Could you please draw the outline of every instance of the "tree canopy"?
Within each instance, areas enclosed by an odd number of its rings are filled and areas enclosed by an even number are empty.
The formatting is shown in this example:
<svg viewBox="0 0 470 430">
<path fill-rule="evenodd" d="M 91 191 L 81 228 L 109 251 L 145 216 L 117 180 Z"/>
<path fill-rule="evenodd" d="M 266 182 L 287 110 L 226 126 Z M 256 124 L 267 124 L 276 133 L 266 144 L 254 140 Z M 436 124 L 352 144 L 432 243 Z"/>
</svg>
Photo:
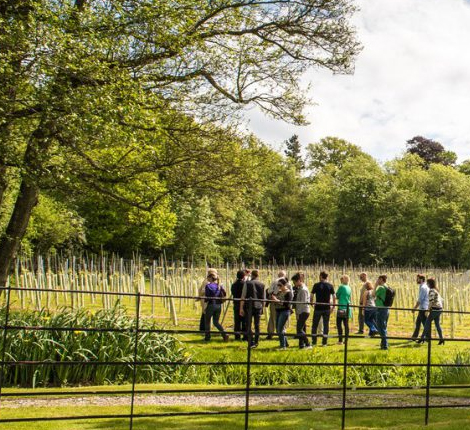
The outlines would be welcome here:
<svg viewBox="0 0 470 430">
<path fill-rule="evenodd" d="M 418 155 L 424 160 L 426 169 L 433 163 L 437 163 L 445 165 L 454 165 L 457 159 L 457 155 L 451 151 L 446 151 L 443 145 L 436 141 L 420 136 L 416 136 L 407 141 L 407 152 Z"/>
<path fill-rule="evenodd" d="M 298 124 L 306 123 L 301 110 L 307 101 L 298 83 L 307 67 L 321 67 L 345 74 L 353 69 L 354 59 L 360 48 L 348 19 L 355 10 L 350 0 L 255 0 L 177 0 L 170 2 L 156 0 L 130 1 L 84 0 L 66 1 L 46 0 L 0 1 L 0 206 L 8 218 L 0 241 L 0 285 L 4 283 L 11 260 L 17 251 L 41 192 L 51 193 L 81 206 L 83 199 L 105 199 L 117 205 L 128 205 L 139 211 L 171 211 L 171 197 L 187 190 L 203 192 L 245 188 L 255 177 L 248 172 L 256 163 L 256 155 L 247 164 L 245 151 L 252 151 L 248 140 L 231 127 L 239 110 L 247 106 L 256 106 L 268 115 Z M 17 190 L 11 190 L 11 171 L 18 175 Z M 14 201 L 4 210 L 6 192 Z"/>
</svg>

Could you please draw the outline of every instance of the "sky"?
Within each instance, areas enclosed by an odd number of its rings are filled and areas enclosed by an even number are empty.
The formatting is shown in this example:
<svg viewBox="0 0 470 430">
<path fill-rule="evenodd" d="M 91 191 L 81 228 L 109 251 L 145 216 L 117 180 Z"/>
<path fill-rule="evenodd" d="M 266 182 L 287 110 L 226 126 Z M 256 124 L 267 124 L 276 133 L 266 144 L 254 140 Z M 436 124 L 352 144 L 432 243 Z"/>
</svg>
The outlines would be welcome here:
<svg viewBox="0 0 470 430">
<path fill-rule="evenodd" d="M 327 136 L 339 137 L 357 145 L 380 161 L 386 161 L 402 155 L 406 148 L 406 141 L 418 135 L 437 140 L 447 149 L 457 153 L 459 162 L 470 158 L 470 0 L 356 0 L 359 9 L 352 20 L 363 48 L 356 61 L 354 75 L 336 75 L 324 70 L 310 70 L 305 77 L 312 87 L 310 96 L 316 105 L 306 107 L 305 113 L 311 125 L 299 127 L 280 121 L 273 120 L 254 110 L 248 113 L 248 129 L 278 150 L 282 148 L 282 142 L 297 133 L 303 146 Z"/>
</svg>

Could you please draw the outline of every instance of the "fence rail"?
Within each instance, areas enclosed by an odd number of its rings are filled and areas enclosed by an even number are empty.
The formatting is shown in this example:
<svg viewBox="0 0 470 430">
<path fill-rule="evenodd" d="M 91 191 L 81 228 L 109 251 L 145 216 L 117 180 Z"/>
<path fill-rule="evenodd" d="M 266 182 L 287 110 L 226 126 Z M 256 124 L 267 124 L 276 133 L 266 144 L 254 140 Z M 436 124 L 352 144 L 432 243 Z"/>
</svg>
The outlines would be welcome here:
<svg viewBox="0 0 470 430">
<path fill-rule="evenodd" d="M 470 363 L 432 363 L 432 335 L 427 344 L 427 356 L 426 363 L 382 363 L 350 362 L 348 358 L 349 339 L 360 338 L 364 336 L 345 335 L 343 360 L 336 362 L 304 362 L 252 361 L 250 346 L 253 334 L 250 329 L 244 334 L 248 337 L 246 361 L 200 361 L 196 362 L 162 361 L 137 361 L 137 350 L 140 334 L 147 333 L 192 334 L 200 334 L 200 330 L 144 329 L 140 327 L 141 315 L 141 301 L 143 297 L 183 299 L 198 299 L 194 296 L 156 294 L 78 290 L 61 290 L 38 288 L 22 288 L 9 286 L 0 288 L 0 294 L 5 293 L 5 317 L 0 326 L 2 333 L 2 348 L 0 352 L 0 409 L 2 398 L 27 396 L 32 397 L 52 395 L 57 396 L 120 394 L 129 394 L 130 414 L 44 417 L 4 418 L 0 417 L 0 423 L 111 419 L 129 419 L 129 430 L 133 429 L 135 419 L 192 416 L 244 415 L 244 428 L 248 430 L 250 414 L 279 414 L 299 412 L 336 411 L 342 413 L 341 429 L 346 427 L 346 412 L 392 409 L 424 410 L 424 421 L 427 426 L 429 419 L 429 410 L 434 409 L 457 408 L 470 408 L 470 404 L 452 404 L 430 405 L 431 389 L 455 389 L 470 388 L 470 385 L 431 385 L 431 370 L 436 367 L 469 368 Z M 61 293 L 68 292 L 81 295 L 88 294 L 132 297 L 136 299 L 135 312 L 135 326 L 125 329 L 108 328 L 62 327 L 53 327 L 18 325 L 10 325 L 11 292 L 17 290 L 42 293 Z M 70 361 L 6 360 L 7 332 L 19 330 L 78 331 L 113 332 L 131 332 L 134 336 L 134 348 L 133 361 Z M 5 368 L 13 368 L 19 366 L 75 366 L 73 365 L 100 366 L 132 366 L 132 382 L 130 390 L 115 390 L 96 391 L 92 390 L 52 392 L 40 391 L 25 393 L 18 391 L 3 393 L 3 379 Z M 139 366 L 246 366 L 246 384 L 244 388 L 239 388 L 144 390 L 136 388 L 136 377 Z M 179 393 L 245 393 L 245 405 L 243 409 L 234 409 L 215 411 L 172 412 L 152 413 L 134 413 L 135 398 L 136 394 L 177 394 Z M 337 387 L 251 387 L 251 366 L 337 366 L 343 368 L 342 385 Z M 380 367 L 382 366 L 405 367 L 426 367 L 426 384 L 415 386 L 399 386 L 385 387 L 369 386 L 363 387 L 347 386 L 348 369 L 355 367 Z M 250 394 L 262 392 L 341 392 L 342 407 L 311 407 L 266 409 L 266 408 L 250 408 Z M 347 406 L 347 396 L 349 391 L 404 390 L 422 390 L 426 392 L 424 405 L 376 406 Z M 253 310 L 253 299 L 246 299 L 248 306 L 247 318 L 250 322 Z M 387 339 L 409 340 L 409 337 L 395 336 L 387 336 Z M 470 338 L 451 338 L 456 342 L 470 342 Z M 443 313 L 470 314 L 470 312 L 451 310 Z M 225 298 L 226 304 L 238 299 Z M 413 311 L 409 308 L 397 308 L 404 311 Z M 348 308 L 361 308 L 349 304 Z M 227 331 L 228 335 L 236 332 Z M 296 335 L 286 334 L 291 337 Z"/>
</svg>

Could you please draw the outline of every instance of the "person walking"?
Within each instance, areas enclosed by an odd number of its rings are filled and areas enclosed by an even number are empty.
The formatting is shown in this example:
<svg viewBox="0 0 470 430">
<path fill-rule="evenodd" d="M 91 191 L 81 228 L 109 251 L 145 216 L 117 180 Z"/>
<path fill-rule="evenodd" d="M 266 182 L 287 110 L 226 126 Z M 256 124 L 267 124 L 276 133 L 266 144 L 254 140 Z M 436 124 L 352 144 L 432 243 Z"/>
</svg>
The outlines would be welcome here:
<svg viewBox="0 0 470 430">
<path fill-rule="evenodd" d="M 349 306 L 351 303 L 351 289 L 349 285 L 350 279 L 348 275 L 343 275 L 340 279 L 341 283 L 336 292 L 336 297 L 338 301 L 336 324 L 339 338 L 338 339 L 338 344 L 343 345 L 343 324 L 344 326 L 344 332 L 346 339 L 349 335 L 349 320 L 352 316 L 352 310 Z"/>
<path fill-rule="evenodd" d="M 212 268 L 208 268 L 207 271 L 206 278 L 202 282 L 199 288 L 198 293 L 198 298 L 195 300 L 201 302 L 201 313 L 199 325 L 199 332 L 205 332 L 205 312 L 207 305 L 205 298 L 204 300 L 205 294 L 205 287 L 209 282 L 208 277 L 213 274 L 217 278 L 218 276 L 217 269 Z"/>
<path fill-rule="evenodd" d="M 378 333 L 377 324 L 376 320 L 377 312 L 373 290 L 373 284 L 369 281 L 364 282 L 365 290 L 361 298 L 361 303 L 362 307 L 361 310 L 363 313 L 364 321 L 369 329 L 369 337 L 375 337 Z"/>
<path fill-rule="evenodd" d="M 445 342 L 440 324 L 440 319 L 443 309 L 443 300 L 439 293 L 436 283 L 435 278 L 430 278 L 426 281 L 429 288 L 429 292 L 428 296 L 429 302 L 428 309 L 430 313 L 427 318 L 423 333 L 418 343 L 424 343 L 425 339 L 430 341 L 431 337 L 431 325 L 433 320 L 440 339 L 438 345 L 443 345 Z"/>
<path fill-rule="evenodd" d="M 304 283 L 304 279 L 301 273 L 298 272 L 291 278 L 294 288 L 297 288 L 297 293 L 294 299 L 294 304 L 296 315 L 296 331 L 299 342 L 299 349 L 311 349 L 307 334 L 307 327 L 306 323 L 310 314 L 310 294 L 308 289 Z"/>
<path fill-rule="evenodd" d="M 381 337 L 381 343 L 380 348 L 383 350 L 388 350 L 387 332 L 387 328 L 389 315 L 389 307 L 385 307 L 385 302 L 387 286 L 386 284 L 387 280 L 387 275 L 380 275 L 377 280 L 376 284 L 375 295 L 375 299 L 377 310 L 377 328 Z"/>
<path fill-rule="evenodd" d="M 260 334 L 260 321 L 264 306 L 265 294 L 265 285 L 259 281 L 259 271 L 254 269 L 251 273 L 251 279 L 246 282 L 243 288 L 240 305 L 240 316 L 245 318 L 247 335 L 247 340 L 251 340 L 250 348 L 255 348 L 258 346 Z M 251 303 L 251 318 L 249 318 L 250 310 L 250 301 Z M 254 336 L 253 338 L 252 325 L 254 324 Z"/>
<path fill-rule="evenodd" d="M 328 339 L 330 315 L 334 308 L 336 303 L 336 297 L 333 285 L 328 282 L 328 273 L 323 270 L 320 274 L 320 282 L 314 284 L 310 298 L 311 304 L 314 305 L 314 312 L 312 324 L 312 345 L 316 345 L 318 336 L 317 331 L 320 320 L 323 320 L 323 329 L 322 346 L 326 346 Z"/>
<path fill-rule="evenodd" d="M 243 334 L 243 340 L 246 340 L 246 329 L 245 318 L 240 315 L 240 301 L 242 294 L 243 288 L 245 284 L 245 270 L 239 270 L 236 275 L 237 279 L 235 281 L 231 286 L 231 292 L 233 300 L 233 309 L 235 340 L 240 340 Z"/>
<path fill-rule="evenodd" d="M 210 329 L 212 320 L 214 325 L 220 332 L 224 341 L 226 342 L 230 339 L 223 327 L 219 322 L 222 306 L 222 299 L 227 296 L 224 287 L 220 284 L 217 276 L 213 274 L 209 274 L 208 279 L 208 283 L 205 287 L 205 300 L 206 304 L 205 315 L 205 340 L 208 341 L 211 339 Z"/>
<path fill-rule="evenodd" d="M 292 312 L 292 306 L 293 294 L 291 290 L 287 287 L 287 280 L 281 277 L 277 286 L 278 288 L 278 293 L 272 296 L 272 300 L 273 300 L 276 306 L 276 321 L 277 333 L 279 337 L 280 347 L 281 351 L 287 349 L 288 345 L 286 334 L 285 336 L 286 325 Z"/>
<path fill-rule="evenodd" d="M 358 330 L 355 334 L 364 334 L 365 316 L 364 309 L 359 307 L 358 312 Z M 368 280 L 367 273 L 363 272 L 359 275 L 359 278 L 362 283 L 362 285 L 359 294 L 359 302 L 362 306 L 362 298 L 366 290 L 366 283 L 371 281 Z"/>
<path fill-rule="evenodd" d="M 268 334 L 266 338 L 268 340 L 272 339 L 277 330 L 276 325 L 276 307 L 274 302 L 268 302 L 269 316 L 267 330 Z M 281 278 L 282 279 L 286 279 L 287 274 L 284 270 L 280 270 L 277 275 L 277 277 L 271 284 L 267 291 L 267 299 L 270 300 L 272 296 L 277 294 L 279 289 L 278 285 Z M 289 290 L 291 285 L 288 285 Z"/>
<path fill-rule="evenodd" d="M 413 309 L 413 313 L 417 308 L 418 314 L 415 323 L 415 328 L 413 333 L 411 337 L 412 340 L 419 340 L 419 333 L 421 325 L 423 326 L 423 332 L 425 326 L 427 317 L 426 315 L 429 305 L 429 300 L 428 296 L 429 292 L 429 288 L 426 282 L 426 277 L 422 274 L 417 274 L 416 282 L 419 286 L 418 299 Z"/>
</svg>

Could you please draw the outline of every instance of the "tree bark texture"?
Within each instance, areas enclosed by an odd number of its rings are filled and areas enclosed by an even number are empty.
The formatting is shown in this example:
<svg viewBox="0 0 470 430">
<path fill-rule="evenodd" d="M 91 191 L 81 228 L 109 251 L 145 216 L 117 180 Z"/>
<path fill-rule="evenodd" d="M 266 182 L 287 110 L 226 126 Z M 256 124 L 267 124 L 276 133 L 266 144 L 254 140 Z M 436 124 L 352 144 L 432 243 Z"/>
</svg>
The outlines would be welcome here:
<svg viewBox="0 0 470 430">
<path fill-rule="evenodd" d="M 28 144 L 24 156 L 24 165 L 26 168 L 22 175 L 19 193 L 16 200 L 14 208 L 4 235 L 0 239 L 0 287 L 5 286 L 7 281 L 12 261 L 15 257 L 26 231 L 32 212 L 38 201 L 39 193 L 39 180 L 43 171 L 43 164 L 47 158 L 49 144 L 47 139 L 50 128 L 43 121 L 38 128 L 34 131 Z"/>
<path fill-rule="evenodd" d="M 16 201 L 14 210 L 5 233 L 0 242 L 0 286 L 5 286 L 9 273 L 11 263 L 15 256 L 19 248 L 22 239 L 26 231 L 32 211 L 38 200 L 39 189 L 33 181 L 27 181 L 23 179 L 20 187 L 20 191 Z"/>
</svg>

